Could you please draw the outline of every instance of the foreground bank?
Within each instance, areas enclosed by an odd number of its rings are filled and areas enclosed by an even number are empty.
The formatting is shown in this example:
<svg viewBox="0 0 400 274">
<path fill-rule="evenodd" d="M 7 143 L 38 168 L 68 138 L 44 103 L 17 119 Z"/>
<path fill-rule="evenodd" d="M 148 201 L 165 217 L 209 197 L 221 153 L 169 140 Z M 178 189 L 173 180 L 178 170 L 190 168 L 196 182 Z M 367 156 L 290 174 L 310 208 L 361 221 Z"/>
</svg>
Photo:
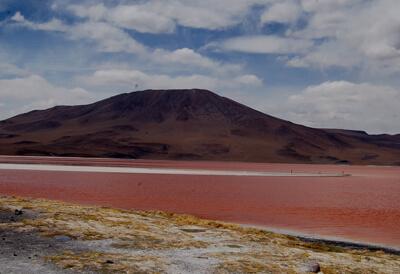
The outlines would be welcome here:
<svg viewBox="0 0 400 274">
<path fill-rule="evenodd" d="M 246 272 L 283 273 L 321 272 L 326 273 L 400 273 L 400 256 L 379 251 L 346 248 L 322 243 L 309 243 L 296 238 L 268 232 L 252 228 L 245 228 L 230 224 L 200 219 L 191 216 L 170 214 L 161 212 L 143 212 L 120 210 L 102 207 L 83 206 L 47 200 L 33 200 L 11 197 L 0 197 L 0 254 L 0 264 L 4 273 L 31 273 L 122 272 L 135 273 L 139 272 L 152 273 L 162 272 L 171 273 L 242 273 Z"/>
</svg>

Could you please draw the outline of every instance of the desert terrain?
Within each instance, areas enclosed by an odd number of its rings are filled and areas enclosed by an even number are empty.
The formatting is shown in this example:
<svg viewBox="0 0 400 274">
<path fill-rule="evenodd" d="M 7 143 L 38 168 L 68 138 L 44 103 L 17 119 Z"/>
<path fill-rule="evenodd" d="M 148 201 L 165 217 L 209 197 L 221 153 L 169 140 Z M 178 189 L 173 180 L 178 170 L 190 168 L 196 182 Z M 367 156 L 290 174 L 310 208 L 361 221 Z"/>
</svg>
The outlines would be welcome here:
<svg viewBox="0 0 400 274">
<path fill-rule="evenodd" d="M 103 207 L 83 206 L 46 200 L 29 199 L 1 196 L 0 203 L 1 268 L 6 273 L 235 273 L 398 273 L 400 269 L 399 254 L 357 247 L 346 247 L 314 241 L 306 241 L 253 228 L 247 228 L 231 224 L 201 219 L 192 216 L 166 213 L 155 211 L 129 211 Z"/>
<path fill-rule="evenodd" d="M 0 274 L 159 274 L 295 274 L 400 274 L 400 0 L 30 0 L 0 0 Z"/>
<path fill-rule="evenodd" d="M 356 130 L 310 128 L 273 117 L 206 90 L 187 90 L 148 90 L 118 95 L 89 105 L 55 107 L 22 114 L 0 122 L 0 173 L 0 194 L 5 195 L 1 200 L 1 231 L 4 244 L 0 250 L 4 256 L 1 263 L 7 273 L 19 273 L 28 266 L 32 273 L 120 272 L 137 273 L 241 273 L 245 272 L 280 273 L 320 272 L 329 273 L 399 273 L 398 256 L 400 248 L 400 135 L 372 135 Z"/>
</svg>

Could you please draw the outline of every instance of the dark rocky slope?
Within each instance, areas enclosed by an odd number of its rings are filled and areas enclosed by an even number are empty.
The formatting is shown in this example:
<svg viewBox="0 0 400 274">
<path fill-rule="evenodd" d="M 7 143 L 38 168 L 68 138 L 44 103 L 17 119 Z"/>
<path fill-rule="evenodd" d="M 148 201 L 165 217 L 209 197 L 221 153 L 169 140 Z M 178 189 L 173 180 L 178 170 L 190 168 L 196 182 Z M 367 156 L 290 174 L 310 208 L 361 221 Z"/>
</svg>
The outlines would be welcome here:
<svg viewBox="0 0 400 274">
<path fill-rule="evenodd" d="M 89 105 L 71 106 L 59 106 L 44 110 L 28 112 L 0 122 L 0 154 L 17 155 L 44 155 L 135 158 L 201 160 L 223 160 L 273 162 L 319 163 L 388 164 L 400 164 L 400 135 L 369 135 L 363 132 L 331 129 L 315 129 L 299 125 L 267 115 L 226 98 L 206 90 L 193 89 L 191 90 L 150 90 L 121 94 Z"/>
</svg>

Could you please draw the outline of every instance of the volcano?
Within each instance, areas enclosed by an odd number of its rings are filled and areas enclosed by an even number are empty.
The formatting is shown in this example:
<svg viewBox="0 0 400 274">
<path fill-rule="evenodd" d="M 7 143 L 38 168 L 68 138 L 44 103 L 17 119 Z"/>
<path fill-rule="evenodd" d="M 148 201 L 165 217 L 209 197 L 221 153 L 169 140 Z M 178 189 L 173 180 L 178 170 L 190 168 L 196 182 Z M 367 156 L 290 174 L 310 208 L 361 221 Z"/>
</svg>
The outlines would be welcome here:
<svg viewBox="0 0 400 274">
<path fill-rule="evenodd" d="M 121 94 L 92 104 L 72 106 L 58 106 L 44 110 L 37 110 L 22 114 L 0 122 L 0 155 L 31 155 L 64 156 L 131 158 L 156 159 L 199 160 L 306 163 L 369 164 L 400 165 L 400 135 L 370 135 L 361 131 L 310 128 L 270 116 L 207 90 L 189 89 L 187 90 L 147 90 Z"/>
</svg>

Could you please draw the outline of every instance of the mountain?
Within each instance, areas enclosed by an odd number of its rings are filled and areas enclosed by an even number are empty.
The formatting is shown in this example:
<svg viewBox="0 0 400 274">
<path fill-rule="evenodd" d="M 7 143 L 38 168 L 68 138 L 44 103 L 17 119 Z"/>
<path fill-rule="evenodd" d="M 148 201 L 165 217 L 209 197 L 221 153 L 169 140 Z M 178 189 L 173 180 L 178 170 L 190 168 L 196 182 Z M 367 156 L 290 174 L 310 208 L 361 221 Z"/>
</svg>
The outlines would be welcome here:
<svg viewBox="0 0 400 274">
<path fill-rule="evenodd" d="M 319 129 L 302 126 L 264 114 L 234 101 L 206 90 L 192 89 L 190 90 L 148 90 L 122 94 L 92 104 L 73 106 L 58 106 L 45 110 L 32 111 L 0 122 L 0 155 L 45 155 L 163 159 L 202 160 L 224 160 L 266 162 L 324 163 L 379 164 L 400 165 L 400 135 L 369 135 L 365 132 L 333 129 Z"/>
</svg>

